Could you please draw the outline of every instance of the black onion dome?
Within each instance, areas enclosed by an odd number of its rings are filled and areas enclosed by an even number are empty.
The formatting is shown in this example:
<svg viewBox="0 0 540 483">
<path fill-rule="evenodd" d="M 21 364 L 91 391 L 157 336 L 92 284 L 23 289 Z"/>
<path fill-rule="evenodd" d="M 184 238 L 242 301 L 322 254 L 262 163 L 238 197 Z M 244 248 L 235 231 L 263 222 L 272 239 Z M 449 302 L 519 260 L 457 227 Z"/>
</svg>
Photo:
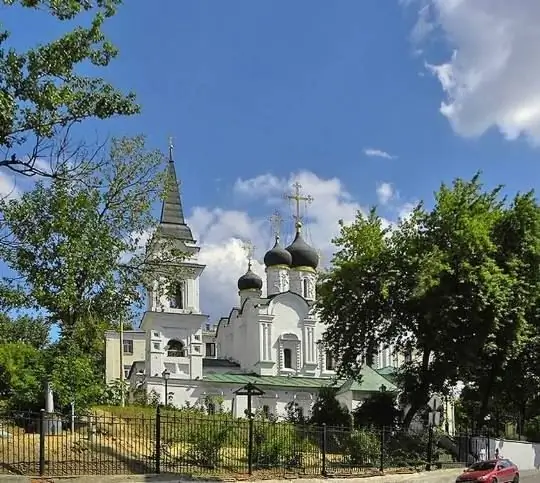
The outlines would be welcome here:
<svg viewBox="0 0 540 483">
<path fill-rule="evenodd" d="M 257 290 L 261 290 L 263 285 L 262 279 L 249 268 L 247 272 L 238 279 L 237 286 L 240 291 L 253 289 Z"/>
<path fill-rule="evenodd" d="M 276 266 L 281 265 L 285 265 L 290 266 L 292 263 L 292 257 L 290 253 L 284 248 L 281 245 L 278 237 L 276 237 L 275 243 L 272 249 L 267 252 L 264 257 L 264 264 L 268 267 Z"/>
<path fill-rule="evenodd" d="M 286 249 L 292 256 L 292 267 L 309 267 L 313 269 L 317 268 L 319 261 L 319 256 L 316 250 L 305 242 L 301 235 L 300 231 L 297 231 L 295 239 Z"/>
</svg>

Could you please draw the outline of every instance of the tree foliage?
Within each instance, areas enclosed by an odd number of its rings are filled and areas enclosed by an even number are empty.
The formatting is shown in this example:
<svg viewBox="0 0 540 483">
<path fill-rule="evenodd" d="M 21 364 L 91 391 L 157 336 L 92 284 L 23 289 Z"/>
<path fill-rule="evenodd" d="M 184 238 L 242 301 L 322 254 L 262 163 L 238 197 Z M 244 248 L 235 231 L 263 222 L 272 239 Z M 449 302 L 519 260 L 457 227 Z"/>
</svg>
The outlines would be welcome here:
<svg viewBox="0 0 540 483">
<path fill-rule="evenodd" d="M 323 423 L 329 426 L 351 427 L 351 418 L 348 409 L 338 401 L 336 397 L 337 391 L 334 387 L 322 387 L 319 392 L 318 396 L 312 408 L 312 413 L 309 421 L 311 424 L 322 425 Z"/>
<path fill-rule="evenodd" d="M 10 286 L 15 292 L 22 291 L 33 308 L 46 311 L 49 321 L 58 325 L 62 333 L 70 337 L 86 349 L 98 338 L 102 339 L 102 330 L 127 317 L 132 304 L 141 301 L 141 285 L 144 281 L 146 255 L 140 243 L 155 225 L 150 211 L 153 204 L 162 194 L 165 181 L 163 173 L 163 155 L 159 152 L 147 152 L 143 137 L 113 140 L 106 168 L 98 170 L 94 177 L 84 182 L 56 179 L 47 184 L 41 183 L 18 199 L 0 201 L 0 210 L 3 214 L 2 228 L 8 241 L 0 249 L 0 254 L 7 265 L 18 275 L 10 280 Z"/>
<path fill-rule="evenodd" d="M 27 357 L 35 353 L 30 350 L 39 347 L 40 365 L 24 364 L 17 359 L 4 367 L 14 367 L 15 362 L 40 385 L 41 401 L 45 374 L 53 384 L 58 407 L 66 407 L 73 400 L 78 408 L 100 401 L 104 394 L 104 331 L 117 328 L 121 320 L 128 321 L 143 301 L 144 287 L 158 276 L 170 275 L 171 282 L 186 275 L 177 266 L 186 253 L 153 236 L 157 222 L 152 215 L 153 206 L 170 186 L 164 168 L 164 156 L 158 151 L 147 151 L 143 136 L 133 138 L 113 139 L 106 160 L 95 165 L 84 179 L 53 178 L 47 182 L 41 182 L 17 199 L 0 201 L 1 220 L 0 227 L 4 242 L 0 247 L 0 256 L 13 274 L 2 280 L 0 296 L 4 309 L 30 309 L 42 314 L 42 318 L 0 319 L 0 328 L 5 327 L 10 336 L 2 334 L 0 347 L 14 343 L 23 343 Z M 53 323 L 59 330 L 59 339 L 47 347 L 47 331 Z M 4 395 L 16 393 L 5 387 Z"/>
<path fill-rule="evenodd" d="M 501 188 L 485 191 L 477 174 L 471 181 L 457 180 L 450 186 L 442 185 L 436 194 L 433 208 L 429 210 L 422 204 L 418 205 L 411 216 L 390 229 L 385 227 L 374 209 L 366 216 L 359 212 L 351 226 L 342 225 L 340 234 L 335 240 L 338 250 L 333 259 L 333 268 L 321 282 L 319 305 L 323 322 L 327 323 L 326 343 L 335 353 L 340 353 L 339 370 L 344 376 L 357 377 L 360 366 L 379 348 L 386 347 L 397 353 L 411 353 L 415 356 L 399 372 L 398 382 L 403 390 L 404 400 L 410 407 L 403 423 L 407 426 L 434 392 L 445 393 L 459 380 L 476 385 L 482 398 L 477 418 L 481 421 L 486 415 L 494 392 L 511 360 L 519 353 L 537 319 L 533 316 L 537 303 L 540 236 L 539 209 L 532 193 L 518 194 L 510 204 L 500 196 Z"/>
<path fill-rule="evenodd" d="M 132 93 L 125 95 L 101 78 L 81 74 L 83 64 L 91 64 L 94 72 L 107 66 L 117 56 L 118 51 L 105 36 L 102 29 L 104 22 L 115 14 L 122 0 L 98 0 L 94 2 L 74 0 L 4 0 L 4 7 L 30 9 L 53 18 L 63 25 L 72 26 L 75 20 L 78 25 L 57 38 L 24 51 L 18 50 L 10 43 L 10 32 L 4 28 L 0 30 L 0 143 L 4 152 L 0 165 L 26 175 L 52 175 L 51 171 L 42 163 L 42 156 L 52 146 L 50 142 L 71 125 L 89 118 L 105 119 L 117 115 L 130 115 L 139 111 Z M 14 29 L 26 29 L 25 22 L 20 22 Z M 68 163 L 62 163 L 62 169 L 69 168 Z M 87 25 L 83 25 L 86 19 L 91 19 Z"/>
<path fill-rule="evenodd" d="M 37 349 L 43 349 L 49 344 L 50 323 L 44 318 L 40 317 L 32 317 L 28 315 L 24 315 L 13 318 L 6 314 L 0 314 L 0 344 L 15 343 L 25 343 Z"/>
<path fill-rule="evenodd" d="M 352 411 L 355 427 L 362 428 L 370 427 L 379 428 L 394 428 L 400 421 L 401 412 L 396 406 L 396 395 L 389 392 L 379 392 L 372 395 L 360 405 Z"/>
</svg>

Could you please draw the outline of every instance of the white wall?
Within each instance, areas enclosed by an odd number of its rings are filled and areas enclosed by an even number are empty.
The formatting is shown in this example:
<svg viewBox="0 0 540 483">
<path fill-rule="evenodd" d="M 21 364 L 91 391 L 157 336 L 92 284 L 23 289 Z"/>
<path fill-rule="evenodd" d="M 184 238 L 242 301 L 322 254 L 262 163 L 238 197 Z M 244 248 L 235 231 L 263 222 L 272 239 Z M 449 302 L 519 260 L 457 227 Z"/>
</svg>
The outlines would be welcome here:
<svg viewBox="0 0 540 483">
<path fill-rule="evenodd" d="M 525 441 L 521 441 L 498 439 L 489 439 L 489 456 L 494 459 L 496 449 L 499 449 L 499 456 L 510 460 L 517 465 L 520 470 L 524 471 L 536 469 L 540 469 L 540 443 L 534 443 Z M 485 438 L 477 438 L 478 450 L 485 444 L 487 447 L 488 440 Z"/>
<path fill-rule="evenodd" d="M 212 385 L 199 381 L 192 383 L 169 379 L 167 391 L 172 397 L 169 402 L 178 407 L 183 407 L 187 401 L 191 405 L 202 404 L 207 397 L 218 397 L 223 399 L 223 411 L 232 412 L 237 417 L 244 417 L 247 406 L 247 396 L 237 396 L 233 393 L 241 386 L 225 384 Z M 267 388 L 263 396 L 252 397 L 252 411 L 268 406 L 270 413 L 279 417 L 285 417 L 287 404 L 292 401 L 297 402 L 304 410 L 306 416 L 310 414 L 311 408 L 317 397 L 319 390 L 296 390 L 292 389 L 278 390 Z M 160 401 L 164 402 L 165 389 L 162 380 L 153 377 L 147 382 L 146 387 L 148 392 L 153 390 L 162 397 Z"/>
</svg>

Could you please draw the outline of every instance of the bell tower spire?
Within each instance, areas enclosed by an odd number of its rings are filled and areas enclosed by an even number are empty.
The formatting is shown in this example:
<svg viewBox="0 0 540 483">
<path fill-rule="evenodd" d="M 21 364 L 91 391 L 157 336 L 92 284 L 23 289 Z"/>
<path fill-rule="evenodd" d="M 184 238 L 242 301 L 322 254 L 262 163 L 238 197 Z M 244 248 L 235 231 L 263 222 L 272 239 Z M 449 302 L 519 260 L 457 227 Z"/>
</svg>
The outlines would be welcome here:
<svg viewBox="0 0 540 483">
<path fill-rule="evenodd" d="M 178 180 L 174 162 L 173 151 L 174 148 L 172 136 L 169 139 L 169 157 L 166 170 L 167 172 L 167 178 L 166 191 L 162 206 L 159 226 L 159 230 L 166 236 L 175 239 L 195 243 L 191 230 L 185 220 L 179 186 L 180 184 Z"/>
</svg>

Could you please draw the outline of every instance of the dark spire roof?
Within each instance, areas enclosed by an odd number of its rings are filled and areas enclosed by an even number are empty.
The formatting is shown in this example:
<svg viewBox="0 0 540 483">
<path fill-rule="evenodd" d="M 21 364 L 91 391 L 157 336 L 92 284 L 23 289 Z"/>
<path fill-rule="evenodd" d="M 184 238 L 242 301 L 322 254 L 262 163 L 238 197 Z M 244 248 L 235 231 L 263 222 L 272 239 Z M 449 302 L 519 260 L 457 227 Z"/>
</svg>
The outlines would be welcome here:
<svg viewBox="0 0 540 483">
<path fill-rule="evenodd" d="M 263 282 L 261 278 L 251 270 L 251 262 L 249 262 L 248 268 L 247 272 L 238 279 L 237 287 L 240 291 L 245 290 L 262 290 Z"/>
<path fill-rule="evenodd" d="M 191 230 L 185 221 L 182 203 L 179 188 L 173 157 L 173 146 L 170 142 L 169 149 L 169 161 L 167 167 L 167 172 L 169 187 L 168 191 L 162 205 L 159 230 L 165 235 L 169 237 L 190 242 L 194 242 L 193 236 Z"/>
<path fill-rule="evenodd" d="M 277 234 L 275 238 L 275 243 L 272 249 L 267 252 L 264 257 L 264 262 L 267 268 L 268 267 L 283 265 L 291 266 L 292 262 L 292 257 L 290 253 L 282 247 L 280 242 L 280 238 Z"/>
<path fill-rule="evenodd" d="M 313 269 L 317 268 L 319 261 L 319 256 L 316 250 L 305 242 L 301 234 L 301 223 L 297 221 L 296 228 L 296 235 L 294 241 L 285 249 L 292 255 L 292 267 L 309 267 Z"/>
</svg>

